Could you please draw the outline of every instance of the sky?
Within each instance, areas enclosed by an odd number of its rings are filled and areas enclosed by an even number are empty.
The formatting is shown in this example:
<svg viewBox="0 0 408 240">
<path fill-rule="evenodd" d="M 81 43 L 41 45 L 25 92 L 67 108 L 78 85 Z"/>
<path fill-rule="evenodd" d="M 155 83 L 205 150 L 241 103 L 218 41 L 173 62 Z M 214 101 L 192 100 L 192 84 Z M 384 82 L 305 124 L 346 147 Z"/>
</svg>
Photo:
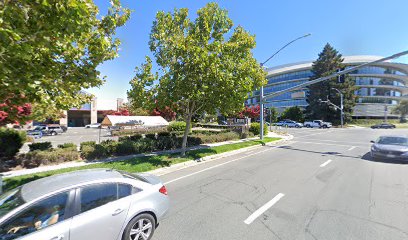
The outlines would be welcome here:
<svg viewBox="0 0 408 240">
<path fill-rule="evenodd" d="M 286 43 L 309 32 L 311 36 L 300 40 L 286 48 L 265 65 L 271 67 L 284 64 L 315 59 L 326 43 L 330 43 L 334 47 L 344 56 L 353 55 L 365 55 L 388 56 L 408 49 L 408 0 L 259 0 L 226 0 L 217 2 L 222 8 L 226 9 L 235 26 L 240 25 L 256 37 L 257 46 L 253 51 L 253 55 L 259 62 L 263 62 Z M 124 26 L 118 29 L 116 35 L 122 41 L 118 58 L 104 63 L 97 68 L 107 80 L 103 86 L 86 90 L 98 97 L 98 109 L 116 109 L 116 98 L 127 98 L 126 92 L 130 87 L 129 82 L 134 75 L 134 68 L 144 62 L 146 55 L 152 57 L 148 44 L 149 36 L 152 24 L 158 11 L 170 12 L 177 8 L 188 8 L 193 20 L 196 15 L 196 11 L 210 1 L 196 0 L 120 0 L 123 6 L 132 9 L 131 19 Z M 109 0 L 94 0 L 102 15 L 106 14 L 109 4 Z M 394 61 L 408 63 L 408 57 L 403 57 Z"/>
</svg>

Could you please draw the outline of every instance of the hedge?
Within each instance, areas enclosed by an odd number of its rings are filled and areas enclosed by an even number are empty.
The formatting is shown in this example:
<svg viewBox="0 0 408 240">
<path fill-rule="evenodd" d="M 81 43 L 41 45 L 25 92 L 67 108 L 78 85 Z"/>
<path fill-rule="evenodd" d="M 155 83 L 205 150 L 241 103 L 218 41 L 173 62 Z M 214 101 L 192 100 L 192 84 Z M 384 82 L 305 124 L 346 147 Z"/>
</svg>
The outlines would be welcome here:
<svg viewBox="0 0 408 240">
<path fill-rule="evenodd" d="M 83 149 L 85 146 L 95 146 L 96 144 L 96 142 L 94 141 L 86 141 L 88 142 L 84 142 L 80 143 L 80 149 L 81 153 Z"/>
<path fill-rule="evenodd" d="M 77 150 L 67 149 L 63 149 L 59 148 L 57 149 L 47 150 L 45 151 L 37 150 L 23 154 L 18 156 L 17 161 L 22 167 L 29 168 L 37 167 L 41 165 L 59 164 L 65 162 L 75 161 L 79 160 L 80 155 Z"/>
<path fill-rule="evenodd" d="M 73 149 L 77 150 L 77 145 L 73 143 L 63 143 L 65 144 L 60 144 L 56 147 L 63 149 Z"/>
<path fill-rule="evenodd" d="M 52 143 L 50 142 L 39 142 L 37 143 L 33 143 L 29 145 L 29 149 L 30 151 L 41 150 L 41 151 L 48 150 L 52 149 Z"/>
<path fill-rule="evenodd" d="M 186 122 L 182 121 L 173 121 L 175 122 L 170 122 L 170 124 L 168 126 L 168 131 L 171 132 L 175 131 L 178 132 L 176 131 L 184 132 L 186 128 Z"/>
<path fill-rule="evenodd" d="M 26 133 L 22 131 L 18 131 L 13 129 L 4 128 L 0 128 L 0 161 L 5 160 L 9 160 L 15 157 L 18 152 L 23 145 L 26 139 Z"/>
</svg>

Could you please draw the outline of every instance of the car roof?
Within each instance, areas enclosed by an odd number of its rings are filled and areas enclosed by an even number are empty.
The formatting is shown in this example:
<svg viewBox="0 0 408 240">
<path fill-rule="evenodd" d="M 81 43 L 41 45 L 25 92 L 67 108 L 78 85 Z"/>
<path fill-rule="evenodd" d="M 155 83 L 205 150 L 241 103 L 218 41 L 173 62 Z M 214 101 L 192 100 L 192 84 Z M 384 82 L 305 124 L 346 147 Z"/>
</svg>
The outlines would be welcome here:
<svg viewBox="0 0 408 240">
<path fill-rule="evenodd" d="M 120 172 L 114 170 L 108 169 L 88 169 L 55 175 L 43 178 L 30 182 L 22 186 L 21 191 L 21 195 L 23 199 L 27 202 L 31 201 L 37 198 L 48 194 L 61 189 L 76 185 L 99 180 L 104 180 L 116 178 L 125 178 Z"/>
<path fill-rule="evenodd" d="M 382 135 L 379 137 L 389 137 L 404 138 L 408 138 L 408 136 L 406 135 Z"/>
</svg>

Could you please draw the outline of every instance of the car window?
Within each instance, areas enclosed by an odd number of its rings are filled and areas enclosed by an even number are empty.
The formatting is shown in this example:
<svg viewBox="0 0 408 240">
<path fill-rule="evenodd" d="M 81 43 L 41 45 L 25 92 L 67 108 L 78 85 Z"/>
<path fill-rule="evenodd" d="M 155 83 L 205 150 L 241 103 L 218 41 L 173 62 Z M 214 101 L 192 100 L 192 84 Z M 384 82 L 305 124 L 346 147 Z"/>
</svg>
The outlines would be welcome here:
<svg viewBox="0 0 408 240">
<path fill-rule="evenodd" d="M 68 197 L 68 192 L 64 192 L 47 198 L 35 203 L 22 211 L 3 224 L 0 228 L 0 240 L 9 240 L 18 238 L 31 233 L 45 228 L 51 225 L 55 224 L 64 220 L 65 218 L 65 211 L 67 203 Z"/>
<path fill-rule="evenodd" d="M 109 183 L 105 184 L 98 184 L 86 186 L 82 188 L 81 189 L 81 193 L 80 197 L 81 201 L 81 212 L 85 212 L 98 207 L 106 204 L 113 201 L 117 200 L 118 191 L 117 188 L 117 184 L 115 183 Z"/>
<path fill-rule="evenodd" d="M 389 145 L 393 145 L 408 146 L 408 138 L 398 137 L 380 137 L 377 142 L 377 143 L 382 144 Z"/>
<path fill-rule="evenodd" d="M 120 199 L 128 196 L 132 194 L 132 186 L 127 184 L 118 184 L 118 199 Z"/>
<path fill-rule="evenodd" d="M 0 196 L 0 218 L 16 208 L 26 203 L 22 197 L 21 196 L 21 187 L 19 187 L 5 193 L 1 195 Z"/>
</svg>

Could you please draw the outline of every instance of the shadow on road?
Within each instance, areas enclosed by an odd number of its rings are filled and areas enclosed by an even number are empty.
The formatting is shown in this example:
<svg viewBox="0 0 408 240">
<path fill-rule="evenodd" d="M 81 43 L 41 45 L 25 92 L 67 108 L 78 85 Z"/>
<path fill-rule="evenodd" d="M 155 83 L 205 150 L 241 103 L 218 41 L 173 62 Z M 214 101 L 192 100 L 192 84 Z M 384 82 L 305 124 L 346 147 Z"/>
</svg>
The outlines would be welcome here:
<svg viewBox="0 0 408 240">
<path fill-rule="evenodd" d="M 407 164 L 408 162 L 402 160 L 392 159 L 377 159 L 379 158 L 373 159 L 371 156 L 370 152 L 365 153 L 361 159 L 368 161 L 375 162 L 387 163 L 394 164 Z"/>
</svg>

